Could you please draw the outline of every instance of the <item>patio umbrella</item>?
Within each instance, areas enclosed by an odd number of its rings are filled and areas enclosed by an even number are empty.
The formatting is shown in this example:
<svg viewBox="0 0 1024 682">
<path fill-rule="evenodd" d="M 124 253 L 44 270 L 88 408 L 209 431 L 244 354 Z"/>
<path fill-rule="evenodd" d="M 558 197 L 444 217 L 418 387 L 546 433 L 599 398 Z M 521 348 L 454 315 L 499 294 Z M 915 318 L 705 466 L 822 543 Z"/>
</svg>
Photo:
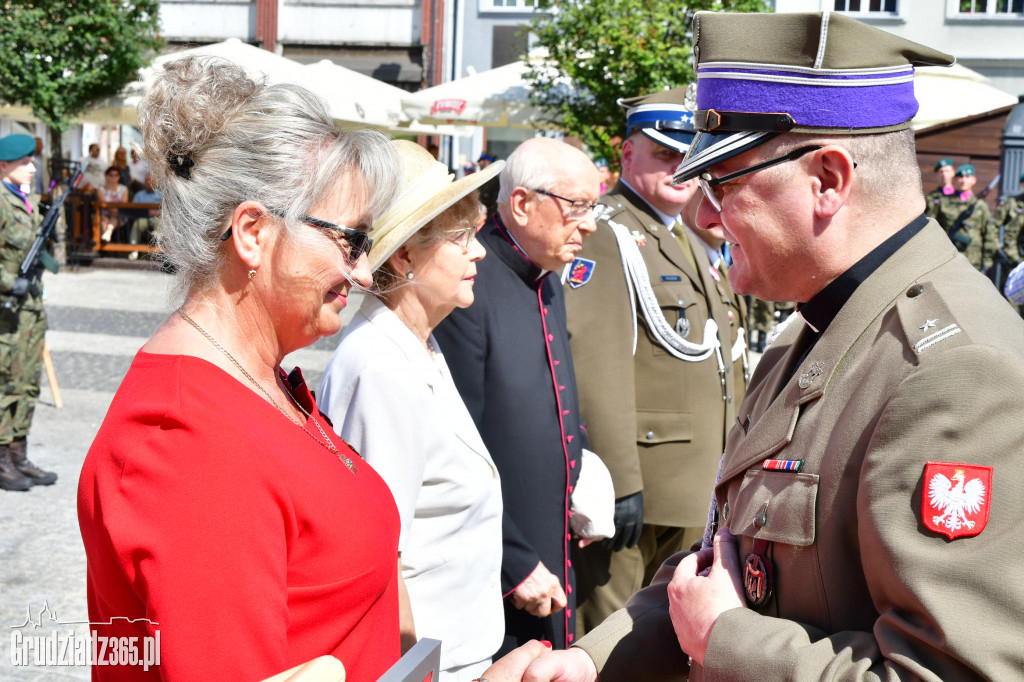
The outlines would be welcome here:
<svg viewBox="0 0 1024 682">
<path fill-rule="evenodd" d="M 423 123 L 467 124 L 494 127 L 540 128 L 552 126 L 544 122 L 540 111 L 529 103 L 529 94 L 532 88 L 523 76 L 530 67 L 527 62 L 519 61 L 425 89 L 402 98 L 403 110 L 408 117 Z"/>
<path fill-rule="evenodd" d="M 983 113 L 1017 103 L 1017 97 L 992 86 L 985 76 L 959 64 L 955 64 L 951 67 L 916 67 L 914 82 L 915 94 L 920 106 L 918 113 L 913 120 L 913 129 L 921 129 L 945 122 Z"/>
</svg>

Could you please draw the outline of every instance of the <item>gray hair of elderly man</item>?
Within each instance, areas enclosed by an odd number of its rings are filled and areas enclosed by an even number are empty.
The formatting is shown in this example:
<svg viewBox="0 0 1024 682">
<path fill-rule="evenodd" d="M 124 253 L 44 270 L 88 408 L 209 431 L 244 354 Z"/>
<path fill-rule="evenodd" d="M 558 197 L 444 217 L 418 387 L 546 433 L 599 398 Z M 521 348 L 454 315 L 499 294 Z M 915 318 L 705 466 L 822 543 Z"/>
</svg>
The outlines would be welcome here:
<svg viewBox="0 0 1024 682">
<path fill-rule="evenodd" d="M 287 229 L 298 229 L 300 218 L 336 188 L 343 176 L 360 185 L 354 195 L 366 197 L 366 211 L 372 215 L 381 213 L 398 193 L 398 160 L 386 136 L 374 131 L 339 132 L 322 99 L 295 85 L 272 85 L 251 79 L 240 67 L 226 60 L 208 57 L 192 57 L 168 63 L 139 108 L 139 122 L 144 141 L 142 151 L 163 195 L 161 244 L 165 258 L 177 273 L 172 296 L 179 304 L 189 292 L 213 284 L 224 261 L 223 244 L 218 237 L 229 227 L 235 208 L 246 200 L 257 200 L 273 212 L 284 215 Z"/>
<path fill-rule="evenodd" d="M 564 178 L 564 169 L 560 164 L 552 162 L 561 150 L 581 153 L 573 147 L 562 142 L 548 138 L 534 138 L 521 144 L 510 154 L 500 175 L 500 188 L 497 204 L 508 204 L 514 189 L 519 186 L 531 189 L 550 189 Z"/>
</svg>

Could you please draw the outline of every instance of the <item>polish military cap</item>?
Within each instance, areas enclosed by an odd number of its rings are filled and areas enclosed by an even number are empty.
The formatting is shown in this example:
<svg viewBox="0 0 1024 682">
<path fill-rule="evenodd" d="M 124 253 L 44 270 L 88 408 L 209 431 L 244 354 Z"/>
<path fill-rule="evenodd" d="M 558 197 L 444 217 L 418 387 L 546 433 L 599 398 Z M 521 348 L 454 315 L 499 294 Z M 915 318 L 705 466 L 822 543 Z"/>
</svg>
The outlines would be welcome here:
<svg viewBox="0 0 1024 682">
<path fill-rule="evenodd" d="M 955 176 L 973 176 L 976 174 L 974 166 L 970 164 L 965 164 L 958 167 L 956 171 Z"/>
<path fill-rule="evenodd" d="M 11 134 L 0 139 L 0 161 L 7 162 L 18 160 L 34 154 L 36 146 L 34 138 L 24 134 Z"/>
<path fill-rule="evenodd" d="M 1022 173 L 1019 180 L 1020 183 L 1024 184 L 1024 173 Z"/>
<path fill-rule="evenodd" d="M 941 168 L 949 166 L 953 166 L 953 161 L 949 158 L 942 158 L 935 164 L 934 171 L 938 172 Z"/>
<path fill-rule="evenodd" d="M 638 131 L 658 143 L 683 152 L 687 150 L 696 132 L 693 123 L 693 108 L 686 103 L 686 87 L 681 87 L 636 97 L 619 99 L 618 104 L 627 110 L 627 137 Z"/>
<path fill-rule="evenodd" d="M 693 28 L 697 81 L 695 121 L 698 133 L 673 179 L 678 183 L 697 176 L 708 167 L 759 146 L 782 133 L 841 135 L 879 133 L 907 129 L 918 108 L 913 82 L 915 65 L 953 65 L 954 57 L 865 24 L 847 16 L 826 11 L 814 13 L 696 13 Z"/>
</svg>

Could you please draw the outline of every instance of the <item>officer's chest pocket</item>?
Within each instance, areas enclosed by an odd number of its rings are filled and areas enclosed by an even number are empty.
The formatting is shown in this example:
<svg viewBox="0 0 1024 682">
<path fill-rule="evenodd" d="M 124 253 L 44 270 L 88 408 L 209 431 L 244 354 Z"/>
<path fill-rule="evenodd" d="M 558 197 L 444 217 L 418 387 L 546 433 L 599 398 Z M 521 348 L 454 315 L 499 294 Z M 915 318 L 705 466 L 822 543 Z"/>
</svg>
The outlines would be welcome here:
<svg viewBox="0 0 1024 682">
<path fill-rule="evenodd" d="M 653 445 L 672 442 L 687 442 L 693 439 L 693 417 L 691 413 L 683 413 L 675 411 L 637 410 L 637 444 Z"/>
<path fill-rule="evenodd" d="M 733 534 L 803 547 L 812 545 L 815 539 L 816 505 L 819 477 L 815 474 L 757 470 L 747 470 L 737 492 L 729 492 L 726 523 Z"/>
<path fill-rule="evenodd" d="M 690 341 L 700 342 L 703 332 L 703 327 L 698 318 L 703 317 L 697 303 L 697 296 L 690 286 L 688 280 L 670 281 L 659 282 L 655 280 L 656 275 L 652 275 L 652 289 L 659 307 L 669 327 L 682 337 Z M 655 354 L 668 354 L 660 345 L 655 343 L 654 350 Z M 670 277 L 681 277 L 679 274 Z"/>
</svg>

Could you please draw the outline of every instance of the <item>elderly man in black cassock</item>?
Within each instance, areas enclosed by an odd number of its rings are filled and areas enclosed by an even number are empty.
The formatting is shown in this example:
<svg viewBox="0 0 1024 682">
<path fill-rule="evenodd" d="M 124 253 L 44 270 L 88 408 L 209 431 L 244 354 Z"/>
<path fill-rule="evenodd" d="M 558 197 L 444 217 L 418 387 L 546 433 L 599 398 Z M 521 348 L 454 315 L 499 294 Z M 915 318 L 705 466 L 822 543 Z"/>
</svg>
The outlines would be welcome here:
<svg viewBox="0 0 1024 682">
<path fill-rule="evenodd" d="M 586 436 L 580 418 L 560 277 L 561 271 L 576 259 L 584 238 L 595 231 L 593 208 L 600 194 L 598 171 L 586 155 L 565 143 L 537 137 L 521 144 L 509 158 L 501 176 L 497 215 L 490 218 L 477 236 L 489 253 L 477 266 L 476 301 L 470 308 L 456 310 L 433 332 L 449 363 L 453 378 L 500 472 L 504 505 L 502 583 L 505 605 L 506 635 L 498 656 L 531 639 L 549 640 L 556 649 L 572 644 L 575 630 L 574 579 L 570 555 L 569 501 L 578 476 Z M 577 276 L 587 276 L 585 263 Z"/>
</svg>

